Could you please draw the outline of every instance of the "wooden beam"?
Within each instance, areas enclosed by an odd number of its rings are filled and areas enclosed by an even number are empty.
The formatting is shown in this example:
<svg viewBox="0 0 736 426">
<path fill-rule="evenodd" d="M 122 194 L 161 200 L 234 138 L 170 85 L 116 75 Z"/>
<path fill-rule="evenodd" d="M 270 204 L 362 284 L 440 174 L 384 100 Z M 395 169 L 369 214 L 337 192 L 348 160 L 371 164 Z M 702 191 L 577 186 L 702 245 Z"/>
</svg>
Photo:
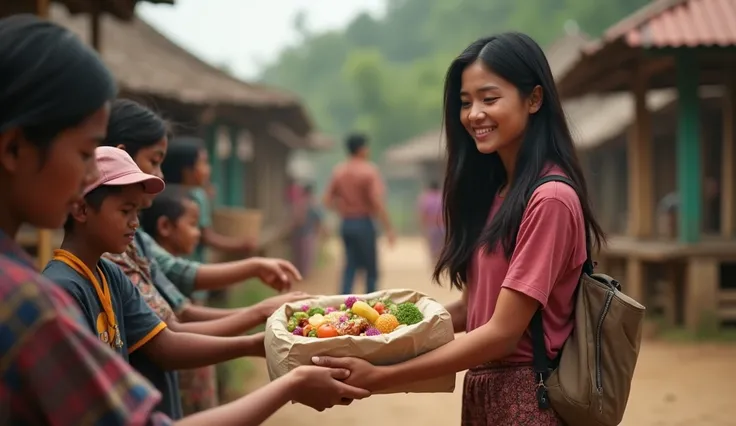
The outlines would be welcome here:
<svg viewBox="0 0 736 426">
<path fill-rule="evenodd" d="M 628 138 L 627 151 L 628 173 L 628 225 L 627 234 L 632 237 L 641 238 L 651 237 L 653 232 L 653 221 L 654 209 L 652 147 L 651 116 L 646 100 L 649 83 L 649 75 L 641 65 L 636 71 L 632 80 L 631 86 L 635 107 L 635 121 L 631 132 Z"/>
<path fill-rule="evenodd" d="M 723 96 L 722 110 L 723 114 L 723 128 L 721 176 L 721 236 L 730 239 L 736 235 L 736 113 L 736 68 L 724 72 L 725 86 L 725 92 Z"/>
<path fill-rule="evenodd" d="M 684 320 L 686 328 L 692 332 L 707 331 L 717 325 L 711 323 L 715 318 L 718 302 L 718 291 L 720 278 L 719 269 L 719 261 L 712 257 L 693 257 L 688 260 L 684 296 Z"/>
</svg>

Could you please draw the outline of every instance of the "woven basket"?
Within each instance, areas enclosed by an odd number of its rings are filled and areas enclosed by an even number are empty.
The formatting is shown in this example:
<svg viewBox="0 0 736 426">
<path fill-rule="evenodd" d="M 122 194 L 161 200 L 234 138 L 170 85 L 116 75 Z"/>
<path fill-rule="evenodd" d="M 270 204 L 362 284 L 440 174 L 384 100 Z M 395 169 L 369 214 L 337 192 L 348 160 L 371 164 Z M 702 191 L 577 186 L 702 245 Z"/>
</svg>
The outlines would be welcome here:
<svg viewBox="0 0 736 426">
<path fill-rule="evenodd" d="M 219 234 L 227 236 L 244 238 L 249 237 L 259 241 L 262 222 L 262 215 L 261 210 L 232 207 L 222 207 L 214 210 L 213 215 L 213 230 Z M 233 260 L 242 258 L 242 256 L 237 256 L 230 254 L 222 253 L 214 249 L 210 251 L 213 262 L 219 262 Z"/>
</svg>

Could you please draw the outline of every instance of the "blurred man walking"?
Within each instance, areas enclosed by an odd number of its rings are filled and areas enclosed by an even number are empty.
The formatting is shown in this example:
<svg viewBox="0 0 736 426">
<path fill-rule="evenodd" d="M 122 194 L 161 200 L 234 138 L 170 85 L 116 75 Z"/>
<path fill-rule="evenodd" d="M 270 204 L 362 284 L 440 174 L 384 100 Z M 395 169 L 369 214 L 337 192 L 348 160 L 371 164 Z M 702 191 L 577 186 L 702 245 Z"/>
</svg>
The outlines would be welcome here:
<svg viewBox="0 0 736 426">
<path fill-rule="evenodd" d="M 342 294 L 352 294 L 355 276 L 358 269 L 366 272 L 366 293 L 377 290 L 378 273 L 376 240 L 377 234 L 374 219 L 378 219 L 382 223 L 390 244 L 394 243 L 395 235 L 384 204 L 385 188 L 378 168 L 368 159 L 369 153 L 367 137 L 359 134 L 348 136 L 346 142 L 349 158 L 335 167 L 323 199 L 326 207 L 337 212 L 342 220 L 340 232 L 344 243 L 346 263 L 342 278 Z"/>
</svg>

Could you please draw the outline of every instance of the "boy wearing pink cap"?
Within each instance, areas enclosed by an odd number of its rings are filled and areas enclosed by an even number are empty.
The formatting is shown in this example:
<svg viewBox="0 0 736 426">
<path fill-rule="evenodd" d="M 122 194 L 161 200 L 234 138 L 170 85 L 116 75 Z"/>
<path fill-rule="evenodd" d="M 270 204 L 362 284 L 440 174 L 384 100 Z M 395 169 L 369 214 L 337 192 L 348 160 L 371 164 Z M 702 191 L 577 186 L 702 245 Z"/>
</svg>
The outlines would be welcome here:
<svg viewBox="0 0 736 426">
<path fill-rule="evenodd" d="M 84 189 L 82 201 L 75 203 L 64 227 L 65 237 L 60 250 L 55 250 L 53 259 L 44 269 L 43 274 L 62 287 L 76 299 L 82 309 L 88 324 L 101 341 L 123 355 L 127 360 L 127 355 L 145 344 L 163 330 L 166 326 L 149 307 L 117 266 L 100 258 L 103 252 L 121 252 L 131 242 L 138 224 L 138 211 L 147 194 L 155 195 L 164 189 L 164 183 L 160 178 L 142 173 L 130 156 L 121 150 L 103 147 L 95 149 L 99 175 L 96 181 Z"/>
<path fill-rule="evenodd" d="M 164 184 L 160 178 L 142 172 L 126 151 L 112 147 L 98 147 L 95 152 L 100 176 L 95 183 L 84 189 L 84 198 L 73 206 L 65 227 L 65 234 L 61 249 L 54 252 L 54 257 L 42 273 L 74 297 L 82 309 L 88 325 L 101 341 L 130 361 L 135 357 L 145 357 L 158 368 L 141 372 L 154 382 L 160 381 L 151 374 L 164 374 L 175 370 L 202 367 L 244 356 L 264 356 L 263 333 L 251 336 L 219 337 L 173 331 L 168 329 L 117 265 L 100 257 L 104 252 L 121 253 L 130 244 L 139 225 L 138 213 L 149 197 L 163 190 Z"/>
</svg>

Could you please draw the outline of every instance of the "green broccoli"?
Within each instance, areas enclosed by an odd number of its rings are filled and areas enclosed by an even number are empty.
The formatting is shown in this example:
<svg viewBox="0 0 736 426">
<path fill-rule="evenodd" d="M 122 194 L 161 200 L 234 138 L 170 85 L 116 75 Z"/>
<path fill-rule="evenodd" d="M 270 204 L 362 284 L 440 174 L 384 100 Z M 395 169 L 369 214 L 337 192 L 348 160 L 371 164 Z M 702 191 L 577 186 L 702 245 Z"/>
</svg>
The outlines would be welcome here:
<svg viewBox="0 0 736 426">
<path fill-rule="evenodd" d="M 415 304 L 408 302 L 402 303 L 396 306 L 396 308 L 392 310 L 393 315 L 395 316 L 400 324 L 412 325 L 421 322 L 423 319 L 423 315 L 419 309 L 417 308 Z"/>
<path fill-rule="evenodd" d="M 308 319 L 310 315 L 309 315 L 305 312 L 300 312 L 302 311 L 294 313 L 292 317 L 296 319 L 298 321 L 304 319 Z"/>
<path fill-rule="evenodd" d="M 309 331 L 308 336 L 309 337 L 318 337 L 317 334 L 317 330 L 313 329 Z"/>
<path fill-rule="evenodd" d="M 339 310 L 341 311 L 345 311 L 347 308 L 346 304 L 344 303 L 340 305 Z"/>
<path fill-rule="evenodd" d="M 323 308 L 319 307 L 314 307 L 310 309 L 309 309 L 306 315 L 310 317 L 317 314 L 323 315 L 325 314 L 325 310 Z"/>
</svg>

